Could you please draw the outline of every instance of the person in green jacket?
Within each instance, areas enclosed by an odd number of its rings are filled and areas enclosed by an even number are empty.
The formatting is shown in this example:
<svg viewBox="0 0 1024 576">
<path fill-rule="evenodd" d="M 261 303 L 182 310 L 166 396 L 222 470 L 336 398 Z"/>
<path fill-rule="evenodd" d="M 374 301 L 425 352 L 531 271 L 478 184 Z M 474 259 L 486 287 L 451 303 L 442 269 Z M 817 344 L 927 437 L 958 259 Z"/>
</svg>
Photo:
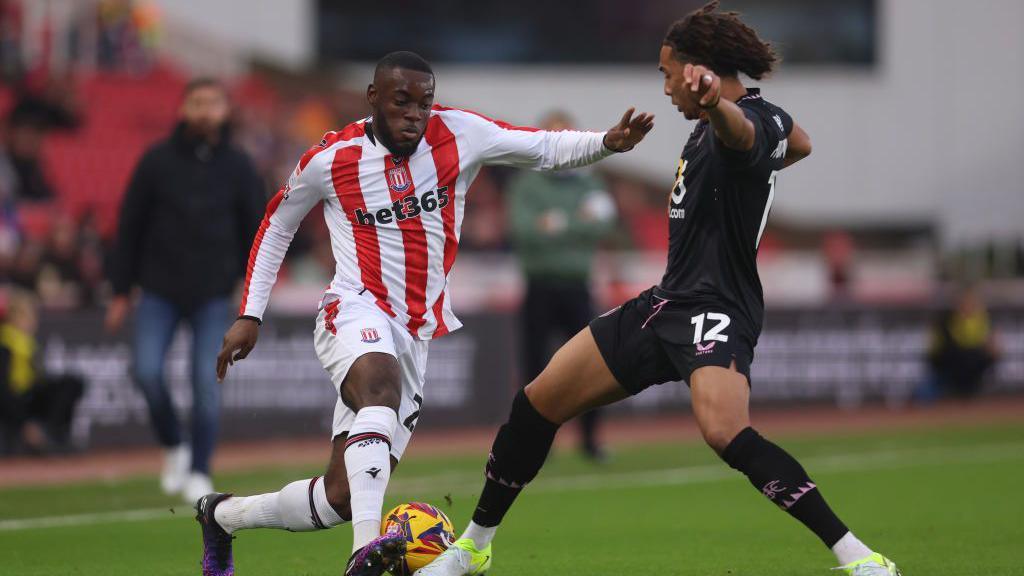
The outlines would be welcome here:
<svg viewBox="0 0 1024 576">
<path fill-rule="evenodd" d="M 595 314 L 589 286 L 593 256 L 601 241 L 614 229 L 616 217 L 615 204 L 598 176 L 587 170 L 568 170 L 551 172 L 520 172 L 510 183 L 508 190 L 508 210 L 513 244 L 526 280 L 526 292 L 522 312 L 522 343 L 525 365 L 525 383 L 538 376 L 550 358 L 550 338 L 557 337 L 562 343 L 588 324 Z M 580 416 L 583 453 L 596 460 L 604 459 L 604 454 L 596 438 L 598 412 L 593 411 Z M 545 130 L 573 129 L 573 121 L 566 112 L 552 111 L 545 116 L 539 127 Z"/>
</svg>

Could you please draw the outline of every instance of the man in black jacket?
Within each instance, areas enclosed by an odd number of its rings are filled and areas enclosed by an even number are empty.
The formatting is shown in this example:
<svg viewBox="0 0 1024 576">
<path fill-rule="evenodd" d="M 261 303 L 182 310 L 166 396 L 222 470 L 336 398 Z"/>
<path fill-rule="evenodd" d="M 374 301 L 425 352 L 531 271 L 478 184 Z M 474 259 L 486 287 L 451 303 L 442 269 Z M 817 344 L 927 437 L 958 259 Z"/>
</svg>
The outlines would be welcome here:
<svg viewBox="0 0 1024 576">
<path fill-rule="evenodd" d="M 150 148 L 138 163 L 122 203 L 116 248 L 111 268 L 111 280 L 115 295 L 107 311 L 107 329 L 115 332 L 122 324 L 130 308 L 129 294 L 134 285 L 142 289 L 135 316 L 133 375 L 146 400 L 155 432 L 166 453 L 161 488 L 168 494 L 179 493 L 190 502 L 213 490 L 209 475 L 209 461 L 216 442 L 220 394 L 215 374 L 216 358 L 231 313 L 229 300 L 238 280 L 244 274 L 248 250 L 261 217 L 265 198 L 263 184 L 246 154 L 230 144 L 228 131 L 229 103 L 225 88 L 215 80 L 198 79 L 186 87 L 180 121 L 171 136 Z M 191 422 L 191 450 L 185 445 L 162 369 L 178 323 L 186 320 L 193 332 L 192 362 L 193 408 Z"/>
</svg>

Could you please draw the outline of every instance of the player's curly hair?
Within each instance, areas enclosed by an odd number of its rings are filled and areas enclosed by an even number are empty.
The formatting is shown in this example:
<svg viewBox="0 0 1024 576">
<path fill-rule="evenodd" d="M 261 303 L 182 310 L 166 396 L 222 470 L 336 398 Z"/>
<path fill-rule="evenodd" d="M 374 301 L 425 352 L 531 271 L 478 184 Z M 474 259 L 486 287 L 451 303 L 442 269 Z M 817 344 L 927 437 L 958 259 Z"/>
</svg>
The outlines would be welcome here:
<svg viewBox="0 0 1024 576">
<path fill-rule="evenodd" d="M 741 21 L 737 12 L 719 12 L 719 0 L 713 0 L 705 5 L 673 23 L 666 34 L 663 44 L 672 48 L 677 58 L 708 67 L 720 76 L 734 76 L 741 72 L 753 79 L 760 80 L 772 71 L 779 58 L 770 44 L 760 39 L 754 30 Z"/>
</svg>

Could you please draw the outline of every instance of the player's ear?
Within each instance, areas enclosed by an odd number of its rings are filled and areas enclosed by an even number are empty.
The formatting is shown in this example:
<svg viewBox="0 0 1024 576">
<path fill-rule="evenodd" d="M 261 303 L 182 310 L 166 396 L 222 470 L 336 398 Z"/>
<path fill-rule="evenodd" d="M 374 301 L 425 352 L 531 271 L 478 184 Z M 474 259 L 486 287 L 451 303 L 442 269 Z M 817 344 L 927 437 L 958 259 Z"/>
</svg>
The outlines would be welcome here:
<svg viewBox="0 0 1024 576">
<path fill-rule="evenodd" d="M 375 107 L 376 105 L 378 93 L 373 83 L 368 85 L 367 92 L 367 100 L 371 107 Z"/>
</svg>

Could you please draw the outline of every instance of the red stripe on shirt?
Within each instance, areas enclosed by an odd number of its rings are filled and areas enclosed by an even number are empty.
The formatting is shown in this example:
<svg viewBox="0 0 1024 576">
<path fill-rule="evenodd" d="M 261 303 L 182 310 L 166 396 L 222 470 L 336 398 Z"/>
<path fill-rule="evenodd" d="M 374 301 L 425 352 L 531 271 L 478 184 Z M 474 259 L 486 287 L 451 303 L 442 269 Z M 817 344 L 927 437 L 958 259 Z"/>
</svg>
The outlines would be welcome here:
<svg viewBox="0 0 1024 576">
<path fill-rule="evenodd" d="M 323 137 L 320 143 L 308 149 L 301 157 L 298 166 L 298 173 L 305 169 L 305 168 L 315 155 L 341 140 L 348 140 L 365 135 L 365 125 L 361 122 L 356 123 L 351 123 L 339 132 L 335 131 L 328 131 Z"/>
<path fill-rule="evenodd" d="M 336 195 L 352 227 L 358 264 L 360 269 L 362 283 L 375 297 L 380 308 L 394 318 L 395 314 L 388 302 L 388 292 L 382 278 L 380 246 L 375 225 L 362 225 L 355 216 L 355 210 L 367 211 L 366 205 L 359 180 L 359 161 L 362 155 L 362 146 L 347 146 L 336 151 L 331 168 L 331 176 Z"/>
<path fill-rule="evenodd" d="M 435 104 L 431 109 L 435 111 L 458 111 L 463 112 L 477 116 L 497 125 L 505 129 L 532 132 L 540 131 L 540 129 L 535 127 L 513 125 L 503 121 L 494 119 L 474 111 L 465 109 L 448 107 Z"/>
<path fill-rule="evenodd" d="M 243 291 L 241 301 L 239 315 L 244 315 L 248 299 L 250 284 L 256 261 L 265 233 L 269 226 L 271 218 L 284 198 L 285 188 L 281 188 L 271 199 L 268 203 L 266 208 L 265 215 L 255 236 L 250 251 L 247 265 Z"/>
<path fill-rule="evenodd" d="M 459 161 L 459 153 L 455 137 L 440 117 L 435 115 L 430 119 L 425 134 L 426 143 L 430 145 L 438 181 L 438 188 L 447 187 L 448 202 L 442 209 L 442 218 L 445 237 L 443 265 L 444 277 L 444 285 L 432 308 L 437 324 L 434 336 L 439 337 L 447 333 L 448 329 L 443 319 L 445 292 L 448 275 L 454 263 L 458 249 L 458 240 L 455 233 L 456 182 L 460 172 Z"/>
<path fill-rule="evenodd" d="M 405 200 L 409 198 L 416 199 L 415 206 L 419 206 L 420 213 L 413 218 L 398 219 L 398 213 L 393 214 L 402 235 L 405 257 L 405 267 L 406 303 L 409 315 L 408 328 L 413 335 L 418 336 L 418 331 L 426 322 L 424 317 L 426 312 L 426 292 L 428 273 L 428 253 L 427 240 L 422 218 L 425 212 L 422 203 L 422 199 L 417 197 L 411 171 L 407 159 L 402 159 L 396 164 L 394 155 L 386 154 L 383 160 L 386 181 L 392 202 L 402 202 L 398 209 L 408 216 L 414 209 L 412 203 Z M 387 171 L 405 171 L 404 178 L 407 183 L 407 189 L 398 191 L 392 186 Z"/>
</svg>

